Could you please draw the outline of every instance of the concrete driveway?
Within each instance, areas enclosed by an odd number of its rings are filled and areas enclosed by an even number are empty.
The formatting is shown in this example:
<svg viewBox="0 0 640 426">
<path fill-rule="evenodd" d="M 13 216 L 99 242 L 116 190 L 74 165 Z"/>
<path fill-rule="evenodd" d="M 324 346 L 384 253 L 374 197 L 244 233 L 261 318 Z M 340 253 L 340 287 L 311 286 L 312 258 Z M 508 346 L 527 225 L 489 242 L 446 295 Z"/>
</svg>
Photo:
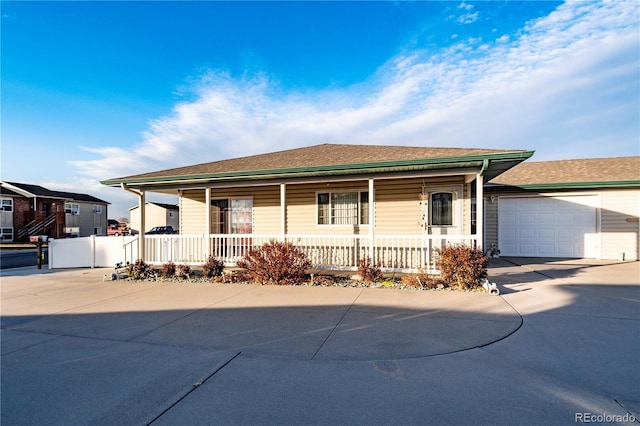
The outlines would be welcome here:
<svg viewBox="0 0 640 426">
<path fill-rule="evenodd" d="M 105 270 L 37 271 L 33 269 L 2 271 L 1 421 L 3 425 L 46 424 L 416 424 L 566 424 L 601 414 L 604 421 L 640 418 L 640 275 L 639 262 L 622 263 L 528 259 L 493 259 L 490 274 L 504 294 L 498 297 L 475 293 L 429 292 L 368 289 L 201 284 L 101 282 Z"/>
</svg>

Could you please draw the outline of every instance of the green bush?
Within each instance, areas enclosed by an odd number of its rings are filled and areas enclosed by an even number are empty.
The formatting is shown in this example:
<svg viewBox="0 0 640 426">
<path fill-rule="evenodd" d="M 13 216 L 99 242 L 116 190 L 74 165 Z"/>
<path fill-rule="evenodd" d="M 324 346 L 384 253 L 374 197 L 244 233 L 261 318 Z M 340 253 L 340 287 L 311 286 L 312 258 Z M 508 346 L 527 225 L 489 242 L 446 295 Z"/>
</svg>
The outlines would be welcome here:
<svg viewBox="0 0 640 426">
<path fill-rule="evenodd" d="M 289 242 L 270 241 L 259 247 L 251 249 L 241 260 L 237 262 L 237 266 L 245 269 L 251 278 L 255 281 L 261 284 L 266 284 L 287 285 L 299 283 L 304 280 L 306 271 L 311 265 L 306 256 L 302 251 Z"/>
<path fill-rule="evenodd" d="M 207 278 L 211 278 L 216 277 L 222 275 L 224 267 L 224 262 L 218 259 L 213 256 L 209 256 L 206 262 L 202 265 L 203 276 Z"/>
<path fill-rule="evenodd" d="M 479 249 L 463 245 L 455 245 L 436 250 L 437 254 L 436 266 L 440 271 L 442 275 L 442 279 L 452 287 L 456 287 L 462 289 L 472 289 L 481 285 L 481 279 L 487 277 L 488 257 Z"/>
<path fill-rule="evenodd" d="M 128 279 L 133 280 L 140 280 L 148 278 L 152 276 L 152 270 L 150 266 L 141 259 L 137 259 L 134 263 L 127 265 L 127 273 Z"/>
<path fill-rule="evenodd" d="M 361 258 L 358 264 L 358 273 L 363 280 L 369 282 L 377 282 L 382 280 L 383 276 L 380 267 L 381 266 L 380 262 L 374 264 L 371 258 Z"/>
</svg>

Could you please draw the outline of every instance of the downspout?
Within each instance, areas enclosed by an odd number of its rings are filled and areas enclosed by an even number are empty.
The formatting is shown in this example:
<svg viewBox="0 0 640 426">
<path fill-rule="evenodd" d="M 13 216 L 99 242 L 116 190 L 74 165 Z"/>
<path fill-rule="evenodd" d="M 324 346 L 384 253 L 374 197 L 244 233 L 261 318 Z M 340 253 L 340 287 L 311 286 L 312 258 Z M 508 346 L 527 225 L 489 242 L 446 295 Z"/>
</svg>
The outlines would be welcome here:
<svg viewBox="0 0 640 426">
<path fill-rule="evenodd" d="M 144 260 L 145 246 L 144 234 L 145 226 L 145 214 L 146 216 L 145 207 L 145 195 L 144 191 L 139 191 L 129 188 L 125 183 L 121 183 L 121 188 L 126 191 L 136 195 L 138 198 L 140 212 L 140 216 L 141 220 L 138 241 L 138 259 Z"/>
<path fill-rule="evenodd" d="M 484 181 L 483 176 L 490 164 L 490 159 L 484 159 L 482 167 L 476 176 L 476 227 L 477 247 L 484 251 L 484 214 L 483 189 Z"/>
</svg>

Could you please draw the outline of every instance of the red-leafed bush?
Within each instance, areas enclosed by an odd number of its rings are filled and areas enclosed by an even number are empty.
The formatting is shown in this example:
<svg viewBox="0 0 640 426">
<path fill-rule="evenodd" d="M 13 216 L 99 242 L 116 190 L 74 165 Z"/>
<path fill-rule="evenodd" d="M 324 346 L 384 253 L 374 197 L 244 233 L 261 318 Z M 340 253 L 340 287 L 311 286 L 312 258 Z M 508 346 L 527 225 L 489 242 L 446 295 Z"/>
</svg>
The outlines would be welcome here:
<svg viewBox="0 0 640 426">
<path fill-rule="evenodd" d="M 442 279 L 452 287 L 456 287 L 462 289 L 472 289 L 481 285 L 481 279 L 487 277 L 488 257 L 479 249 L 463 245 L 455 245 L 436 250 L 437 256 L 436 265 L 442 275 Z"/>
<path fill-rule="evenodd" d="M 185 278 L 190 279 L 190 276 L 193 272 L 190 266 L 186 264 L 177 264 L 175 268 L 175 277 L 178 278 L 183 279 Z"/>
<path fill-rule="evenodd" d="M 169 262 L 162 265 L 161 276 L 164 279 L 170 278 L 174 276 L 176 270 L 176 266 L 173 262 Z"/>
<path fill-rule="evenodd" d="M 383 276 L 380 267 L 381 266 L 380 262 L 374 264 L 371 258 L 363 258 L 359 260 L 358 267 L 358 273 L 363 280 L 369 282 L 378 282 L 382 280 Z"/>
<path fill-rule="evenodd" d="M 216 277 L 222 275 L 223 270 L 224 268 L 224 264 L 222 260 L 218 259 L 213 256 L 209 256 L 206 262 L 202 265 L 203 276 L 207 278 L 211 278 Z"/>
<path fill-rule="evenodd" d="M 246 269 L 247 273 L 257 282 L 261 284 L 266 284 L 287 285 L 299 283 L 303 281 L 305 276 L 306 270 L 310 268 L 311 264 L 304 253 L 290 242 L 283 242 L 271 241 L 251 250 L 237 263 L 238 267 Z"/>
</svg>

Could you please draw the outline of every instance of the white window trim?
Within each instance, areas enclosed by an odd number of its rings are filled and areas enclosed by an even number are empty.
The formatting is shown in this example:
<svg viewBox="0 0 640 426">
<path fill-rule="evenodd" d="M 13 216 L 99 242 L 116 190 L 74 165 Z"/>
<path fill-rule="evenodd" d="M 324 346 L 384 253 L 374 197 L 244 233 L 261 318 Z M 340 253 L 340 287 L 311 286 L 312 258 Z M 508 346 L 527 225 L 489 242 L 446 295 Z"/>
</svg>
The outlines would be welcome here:
<svg viewBox="0 0 640 426">
<path fill-rule="evenodd" d="M 315 206 L 315 226 L 324 228 L 328 227 L 341 228 L 353 228 L 354 226 L 365 227 L 369 227 L 372 220 L 369 216 L 369 224 L 363 224 L 359 222 L 362 215 L 362 208 L 360 200 L 361 193 L 365 193 L 369 194 L 368 188 L 346 188 L 348 189 L 330 190 L 319 190 L 315 192 L 314 206 Z M 331 193 L 351 193 L 353 192 L 358 193 L 358 223 L 354 224 L 320 224 L 318 214 L 318 194 L 329 194 L 329 200 L 331 203 Z M 373 202 L 369 199 L 369 203 Z M 330 202 L 328 206 L 332 206 Z"/>
<path fill-rule="evenodd" d="M 80 207 L 79 203 L 66 202 L 64 206 L 65 212 L 67 214 L 75 215 L 79 215 L 80 213 Z M 69 212 L 66 211 L 69 210 Z"/>
<path fill-rule="evenodd" d="M 93 213 L 100 214 L 102 213 L 102 206 L 100 205 L 93 205 Z"/>
<path fill-rule="evenodd" d="M 7 213 L 9 213 L 13 212 L 14 203 L 12 198 L 6 198 L 2 197 L 4 198 L 0 198 L 0 211 Z M 4 209 L 5 203 L 5 201 L 9 201 L 9 204 L 6 205 L 10 205 L 10 210 L 6 210 Z"/>
<path fill-rule="evenodd" d="M 1 234 L 0 240 L 9 240 L 13 241 L 14 236 L 13 229 L 14 228 L 8 227 L 3 227 L 1 228 L 0 229 L 0 236 Z M 5 238 L 5 236 L 7 236 L 10 238 Z"/>
</svg>

